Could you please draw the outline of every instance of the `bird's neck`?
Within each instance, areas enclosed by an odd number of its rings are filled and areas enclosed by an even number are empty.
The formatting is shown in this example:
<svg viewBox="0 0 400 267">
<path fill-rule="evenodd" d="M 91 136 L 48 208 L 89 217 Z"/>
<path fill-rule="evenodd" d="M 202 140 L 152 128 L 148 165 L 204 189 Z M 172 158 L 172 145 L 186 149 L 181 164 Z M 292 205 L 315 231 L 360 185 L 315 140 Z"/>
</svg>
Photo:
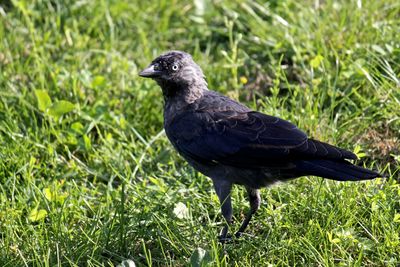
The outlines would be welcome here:
<svg viewBox="0 0 400 267">
<path fill-rule="evenodd" d="M 165 104 L 172 104 L 180 106 L 184 106 L 192 103 L 203 96 L 204 92 L 208 90 L 206 81 L 202 79 L 202 80 L 195 83 L 189 84 L 181 84 L 170 82 L 160 81 L 158 83 L 162 89 L 164 98 L 165 100 Z"/>
</svg>

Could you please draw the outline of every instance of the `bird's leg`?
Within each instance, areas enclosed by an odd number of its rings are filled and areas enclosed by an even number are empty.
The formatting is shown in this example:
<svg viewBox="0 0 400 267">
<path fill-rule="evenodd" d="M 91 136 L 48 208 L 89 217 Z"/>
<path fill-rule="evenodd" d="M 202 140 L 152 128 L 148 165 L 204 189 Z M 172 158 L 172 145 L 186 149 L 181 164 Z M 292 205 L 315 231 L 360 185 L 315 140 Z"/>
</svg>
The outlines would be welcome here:
<svg viewBox="0 0 400 267">
<path fill-rule="evenodd" d="M 231 237 L 228 235 L 229 227 L 233 222 L 232 206 L 231 201 L 231 191 L 232 185 L 229 181 L 214 180 L 214 187 L 217 194 L 220 202 L 221 204 L 221 210 L 222 214 L 226 221 L 226 225 L 223 228 L 219 237 L 219 240 L 222 244 L 231 240 Z"/>
<path fill-rule="evenodd" d="M 260 191 L 257 189 L 246 187 L 249 199 L 250 205 L 250 209 L 239 229 L 236 233 L 235 235 L 236 237 L 240 237 L 243 233 L 247 227 L 252 217 L 259 208 L 261 202 Z"/>
</svg>

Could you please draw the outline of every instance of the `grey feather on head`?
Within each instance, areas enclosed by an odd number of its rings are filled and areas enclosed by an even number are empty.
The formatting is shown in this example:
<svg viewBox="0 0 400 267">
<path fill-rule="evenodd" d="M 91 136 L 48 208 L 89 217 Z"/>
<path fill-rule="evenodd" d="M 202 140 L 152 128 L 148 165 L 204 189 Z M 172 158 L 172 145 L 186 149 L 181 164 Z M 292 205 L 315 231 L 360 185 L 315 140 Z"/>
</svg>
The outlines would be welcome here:
<svg viewBox="0 0 400 267">
<path fill-rule="evenodd" d="M 153 68 L 153 75 L 146 76 L 152 78 L 162 87 L 165 96 L 172 96 L 177 94 L 185 93 L 183 94 L 193 93 L 197 94 L 204 90 L 207 90 L 207 83 L 204 75 L 199 65 L 194 62 L 190 54 L 180 51 L 169 51 L 162 54 L 152 61 L 148 69 L 151 67 Z"/>
</svg>

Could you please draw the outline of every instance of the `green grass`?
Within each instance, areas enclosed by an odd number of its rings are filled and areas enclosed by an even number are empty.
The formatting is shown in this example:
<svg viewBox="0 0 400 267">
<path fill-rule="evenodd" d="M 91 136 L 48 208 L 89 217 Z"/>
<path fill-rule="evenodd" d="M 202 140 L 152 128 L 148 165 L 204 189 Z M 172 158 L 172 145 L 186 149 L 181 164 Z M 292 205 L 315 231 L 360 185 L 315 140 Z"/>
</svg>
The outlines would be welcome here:
<svg viewBox="0 0 400 267">
<path fill-rule="evenodd" d="M 400 6 L 399 1 L 303 1 L 291 0 L 262 2 L 197 0 L 193 1 L 108 1 L 15 0 L 0 2 L 0 266 L 114 266 L 130 258 L 139 266 L 189 266 L 197 260 L 208 266 L 400 266 L 400 187 L 399 183 L 400 149 Z M 216 238 L 222 224 L 218 201 L 209 179 L 195 172 L 174 151 L 162 130 L 162 95 L 155 82 L 139 78 L 137 73 L 159 54 L 172 48 L 190 52 L 205 71 L 210 88 L 240 99 L 254 109 L 292 121 L 311 136 L 357 152 L 366 166 L 385 172 L 390 178 L 358 183 L 326 181 L 315 177 L 306 177 L 262 190 L 262 207 L 251 223 L 246 235 L 235 243 L 221 246 Z M 248 208 L 244 190 L 236 186 L 233 193 L 236 222 L 242 219 Z"/>
</svg>

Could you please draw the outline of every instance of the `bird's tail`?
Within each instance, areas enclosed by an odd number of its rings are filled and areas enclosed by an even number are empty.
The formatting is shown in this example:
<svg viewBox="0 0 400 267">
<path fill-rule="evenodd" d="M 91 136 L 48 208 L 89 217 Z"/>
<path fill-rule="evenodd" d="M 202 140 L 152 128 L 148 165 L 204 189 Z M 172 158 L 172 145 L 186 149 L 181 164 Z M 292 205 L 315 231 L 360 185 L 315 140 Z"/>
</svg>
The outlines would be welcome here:
<svg viewBox="0 0 400 267">
<path fill-rule="evenodd" d="M 354 165 L 347 161 L 318 160 L 309 160 L 307 161 L 301 161 L 297 164 L 297 168 L 306 175 L 313 175 L 335 180 L 342 181 L 352 181 L 367 180 L 375 178 L 381 175 L 374 171 L 361 167 Z"/>
</svg>

